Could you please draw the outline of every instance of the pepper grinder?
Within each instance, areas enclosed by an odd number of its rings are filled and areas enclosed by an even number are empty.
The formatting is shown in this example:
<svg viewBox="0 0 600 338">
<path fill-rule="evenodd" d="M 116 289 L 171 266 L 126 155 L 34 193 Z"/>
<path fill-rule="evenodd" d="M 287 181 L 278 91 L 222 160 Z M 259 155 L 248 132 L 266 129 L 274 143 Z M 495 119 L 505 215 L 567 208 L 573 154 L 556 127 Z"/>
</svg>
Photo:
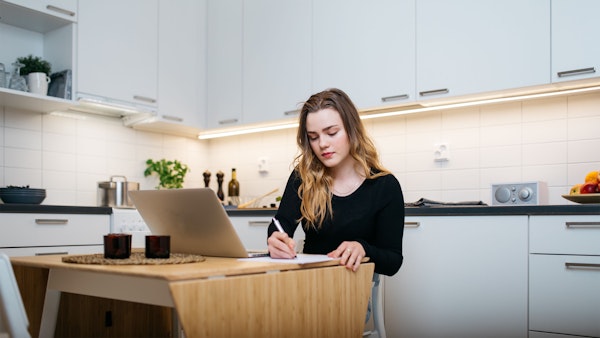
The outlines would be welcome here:
<svg viewBox="0 0 600 338">
<path fill-rule="evenodd" d="M 224 200 L 224 195 L 223 188 L 224 174 L 223 172 L 219 170 L 216 175 L 217 176 L 217 180 L 218 186 L 217 196 L 221 201 L 222 203 Z"/>
<path fill-rule="evenodd" d="M 211 172 L 207 170 L 203 173 L 205 188 L 208 188 L 209 186 L 210 179 L 211 175 Z"/>
</svg>

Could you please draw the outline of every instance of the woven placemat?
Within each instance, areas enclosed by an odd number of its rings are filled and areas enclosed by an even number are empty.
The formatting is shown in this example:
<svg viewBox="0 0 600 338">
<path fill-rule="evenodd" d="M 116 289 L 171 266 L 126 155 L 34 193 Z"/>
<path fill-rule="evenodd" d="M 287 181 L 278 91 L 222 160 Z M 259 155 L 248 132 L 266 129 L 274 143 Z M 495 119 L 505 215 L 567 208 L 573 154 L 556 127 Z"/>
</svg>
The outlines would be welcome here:
<svg viewBox="0 0 600 338">
<path fill-rule="evenodd" d="M 169 258 L 164 259 L 146 258 L 144 252 L 132 252 L 130 258 L 124 259 L 112 259 L 104 258 L 104 254 L 92 254 L 86 255 L 66 256 L 62 257 L 62 261 L 67 263 L 88 264 L 111 265 L 153 265 L 176 264 L 193 263 L 205 261 L 204 257 L 200 255 L 175 253 L 171 253 Z"/>
</svg>

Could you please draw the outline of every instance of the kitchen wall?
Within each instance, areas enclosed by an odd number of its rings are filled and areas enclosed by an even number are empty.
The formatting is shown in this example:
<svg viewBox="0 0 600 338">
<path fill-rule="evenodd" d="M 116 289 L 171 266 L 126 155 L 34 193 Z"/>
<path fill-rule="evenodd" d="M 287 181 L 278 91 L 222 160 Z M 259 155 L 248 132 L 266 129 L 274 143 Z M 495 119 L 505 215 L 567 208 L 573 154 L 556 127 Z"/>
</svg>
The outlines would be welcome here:
<svg viewBox="0 0 600 338">
<path fill-rule="evenodd" d="M 46 188 L 47 197 L 42 204 L 92 206 L 97 204 L 97 187 L 99 181 L 108 181 L 111 175 L 125 175 L 129 181 L 140 182 L 142 189 L 152 189 L 159 182 L 155 177 L 144 178 L 143 173 L 146 159 L 180 159 L 193 169 L 188 175 L 188 187 L 199 187 L 201 182 L 201 171 L 207 160 L 207 144 L 192 139 L 138 131 L 123 126 L 120 120 L 93 116 L 80 120 L 18 110 L 7 107 L 0 107 L 0 186 L 13 185 L 28 185 L 34 188 Z"/>
<path fill-rule="evenodd" d="M 582 182 L 587 171 L 600 169 L 600 93 L 594 93 L 431 112 L 364 121 L 380 152 L 383 163 L 397 176 L 403 187 L 406 201 L 415 201 L 422 197 L 443 201 L 481 200 L 491 204 L 491 184 L 528 181 L 545 181 L 549 185 L 549 204 L 571 203 L 560 197 L 574 184 Z M 237 168 L 242 196 L 256 196 L 276 188 L 282 193 L 296 152 L 295 130 L 291 129 L 204 141 L 134 130 L 123 126 L 119 120 L 103 118 L 80 120 L 15 110 L 1 107 L 0 138 L 0 185 L 27 185 L 46 188 L 49 194 L 43 204 L 82 205 L 96 205 L 96 182 L 109 180 L 110 175 L 125 174 L 130 181 L 141 182 L 141 189 L 151 189 L 158 183 L 155 177 L 143 178 L 146 159 L 179 159 L 190 166 L 191 171 L 186 178 L 185 188 L 203 187 L 202 172 L 209 169 L 212 173 L 211 188 L 216 189 L 216 172 L 221 169 L 225 174 L 225 187 L 233 167 Z M 434 162 L 434 143 L 448 142 L 451 158 L 446 162 Z M 258 160 L 261 156 L 268 159 L 268 173 L 258 173 Z M 264 203 L 274 201 L 274 195 Z"/>
</svg>

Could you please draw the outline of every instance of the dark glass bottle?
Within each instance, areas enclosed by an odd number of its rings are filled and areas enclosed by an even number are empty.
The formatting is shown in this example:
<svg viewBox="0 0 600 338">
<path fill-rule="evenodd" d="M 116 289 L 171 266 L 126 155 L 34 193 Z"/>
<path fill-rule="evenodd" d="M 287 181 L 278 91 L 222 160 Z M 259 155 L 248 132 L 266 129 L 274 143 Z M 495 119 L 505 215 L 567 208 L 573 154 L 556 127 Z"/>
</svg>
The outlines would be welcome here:
<svg viewBox="0 0 600 338">
<path fill-rule="evenodd" d="M 239 200 L 240 192 L 240 186 L 237 177 L 236 169 L 232 167 L 232 176 L 230 182 L 229 180 L 228 188 L 228 192 L 229 204 L 232 205 L 236 206 L 240 204 L 240 198 Z"/>
</svg>

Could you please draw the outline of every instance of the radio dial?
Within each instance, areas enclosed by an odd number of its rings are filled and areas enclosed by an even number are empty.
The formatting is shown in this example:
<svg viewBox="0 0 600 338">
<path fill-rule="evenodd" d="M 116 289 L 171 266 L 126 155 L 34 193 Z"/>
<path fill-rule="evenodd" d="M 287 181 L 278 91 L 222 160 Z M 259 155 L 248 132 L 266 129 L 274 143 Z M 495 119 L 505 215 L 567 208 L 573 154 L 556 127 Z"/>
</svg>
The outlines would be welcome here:
<svg viewBox="0 0 600 338">
<path fill-rule="evenodd" d="M 525 201 L 529 200 L 532 196 L 533 191 L 528 187 L 524 187 L 526 188 L 521 189 L 518 194 L 520 200 Z"/>
</svg>

